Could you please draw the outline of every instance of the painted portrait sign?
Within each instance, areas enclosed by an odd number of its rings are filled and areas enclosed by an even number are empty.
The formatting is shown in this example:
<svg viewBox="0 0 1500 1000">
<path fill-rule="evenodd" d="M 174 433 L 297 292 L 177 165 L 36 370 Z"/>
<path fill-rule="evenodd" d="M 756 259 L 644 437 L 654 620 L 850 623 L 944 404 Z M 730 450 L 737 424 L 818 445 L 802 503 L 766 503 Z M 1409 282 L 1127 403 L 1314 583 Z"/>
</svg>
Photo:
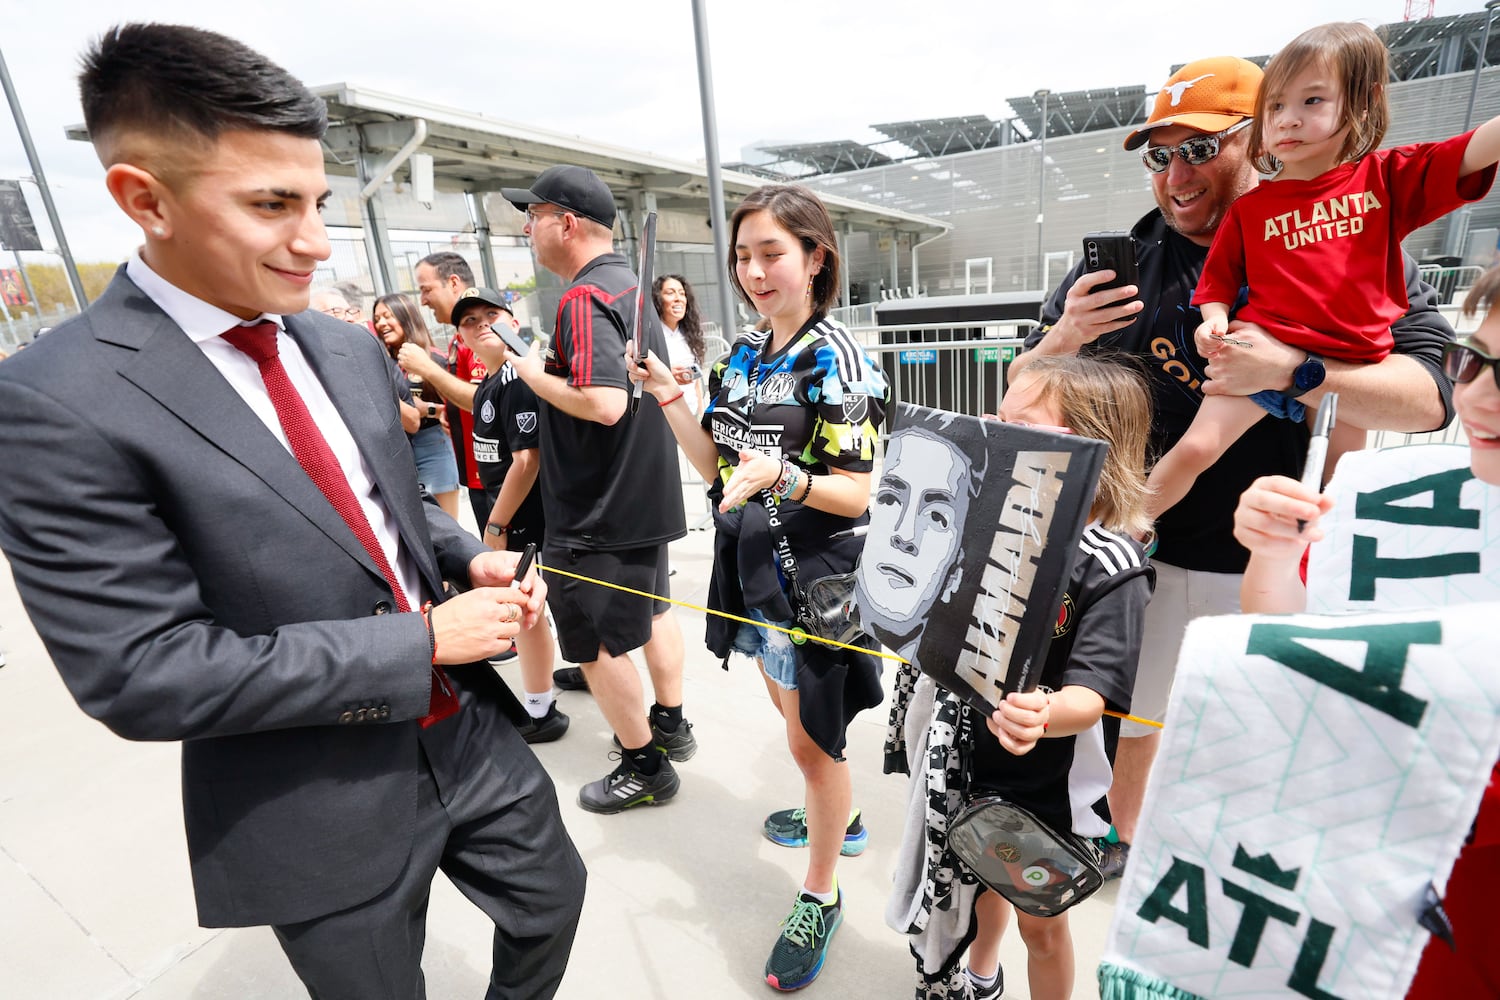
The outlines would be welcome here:
<svg viewBox="0 0 1500 1000">
<path fill-rule="evenodd" d="M 871 511 L 869 528 L 856 579 L 856 603 L 862 628 L 988 715 L 1007 691 L 1035 688 L 1107 448 L 1104 442 L 902 403 L 897 407 Z"/>
</svg>

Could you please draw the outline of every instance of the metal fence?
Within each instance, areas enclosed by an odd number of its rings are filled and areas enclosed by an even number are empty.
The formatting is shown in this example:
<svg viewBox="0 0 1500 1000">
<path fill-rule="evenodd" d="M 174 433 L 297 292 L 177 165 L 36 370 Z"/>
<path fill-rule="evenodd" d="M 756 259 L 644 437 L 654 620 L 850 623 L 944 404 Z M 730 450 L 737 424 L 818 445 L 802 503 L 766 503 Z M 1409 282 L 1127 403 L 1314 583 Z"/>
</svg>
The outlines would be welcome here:
<svg viewBox="0 0 1500 1000">
<path fill-rule="evenodd" d="M 53 312 L 39 316 L 28 306 L 23 313 L 21 307 L 10 307 L 8 315 L 0 316 L 0 349 L 12 354 L 20 347 L 31 342 L 41 331 L 55 327 L 78 312 L 75 308 L 58 305 Z"/>
<path fill-rule="evenodd" d="M 1443 304 L 1461 304 L 1465 295 L 1484 272 L 1484 268 L 1477 266 L 1467 266 L 1453 267 L 1434 265 L 1421 265 L 1419 269 L 1422 280 L 1433 286 L 1439 297 L 1439 302 Z"/>
</svg>

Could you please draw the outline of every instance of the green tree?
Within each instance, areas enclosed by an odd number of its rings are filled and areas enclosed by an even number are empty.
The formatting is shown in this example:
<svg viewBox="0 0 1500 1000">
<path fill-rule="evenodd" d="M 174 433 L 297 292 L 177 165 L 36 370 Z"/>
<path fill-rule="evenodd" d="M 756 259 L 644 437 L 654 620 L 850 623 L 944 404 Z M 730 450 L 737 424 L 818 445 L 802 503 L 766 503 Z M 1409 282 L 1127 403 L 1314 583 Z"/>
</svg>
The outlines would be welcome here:
<svg viewBox="0 0 1500 1000">
<path fill-rule="evenodd" d="M 26 263 L 26 273 L 44 316 L 56 316 L 59 307 L 70 313 L 75 311 L 75 303 L 65 270 L 61 264 L 46 264 Z M 113 277 L 118 265 L 114 263 L 93 262 L 77 264 L 81 282 L 90 301 L 101 295 Z"/>
</svg>

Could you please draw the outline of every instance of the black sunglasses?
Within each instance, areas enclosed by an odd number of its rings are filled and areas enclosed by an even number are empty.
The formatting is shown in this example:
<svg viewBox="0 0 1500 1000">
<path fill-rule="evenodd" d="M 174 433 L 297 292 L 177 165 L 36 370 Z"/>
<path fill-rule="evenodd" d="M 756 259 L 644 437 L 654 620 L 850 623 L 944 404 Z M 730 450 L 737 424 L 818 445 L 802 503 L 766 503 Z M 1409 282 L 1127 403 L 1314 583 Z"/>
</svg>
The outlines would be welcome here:
<svg viewBox="0 0 1500 1000">
<path fill-rule="evenodd" d="M 1486 367 L 1490 367 L 1496 386 L 1500 389 L 1500 359 L 1484 353 L 1474 347 L 1470 341 L 1455 341 L 1444 345 L 1442 355 L 1442 367 L 1444 372 L 1454 383 L 1465 384 L 1474 381 Z"/>
<path fill-rule="evenodd" d="M 1146 146 L 1141 153 L 1143 163 L 1147 170 L 1153 173 L 1161 173 L 1169 168 L 1174 151 L 1187 164 L 1197 166 L 1207 163 L 1220 154 L 1221 140 L 1252 124 L 1253 119 L 1247 118 L 1219 133 L 1195 137 L 1175 146 Z"/>
</svg>

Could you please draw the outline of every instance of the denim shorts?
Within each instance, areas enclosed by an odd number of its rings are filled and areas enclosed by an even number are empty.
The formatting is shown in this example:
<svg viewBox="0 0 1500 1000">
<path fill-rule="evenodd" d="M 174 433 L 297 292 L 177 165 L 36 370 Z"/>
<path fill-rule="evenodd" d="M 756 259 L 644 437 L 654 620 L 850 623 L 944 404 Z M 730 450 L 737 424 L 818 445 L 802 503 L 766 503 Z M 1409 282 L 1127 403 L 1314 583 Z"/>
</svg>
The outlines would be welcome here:
<svg viewBox="0 0 1500 1000">
<path fill-rule="evenodd" d="M 1305 420 L 1306 405 L 1278 390 L 1264 390 L 1248 397 L 1273 416 L 1299 422 Z"/>
<path fill-rule="evenodd" d="M 731 645 L 734 650 L 759 660 L 766 675 L 784 690 L 797 690 L 795 651 L 791 636 L 784 632 L 742 624 Z M 754 609 L 749 609 L 746 616 L 767 624 L 767 619 Z M 792 622 L 772 622 L 787 629 L 794 627 Z"/>
</svg>

